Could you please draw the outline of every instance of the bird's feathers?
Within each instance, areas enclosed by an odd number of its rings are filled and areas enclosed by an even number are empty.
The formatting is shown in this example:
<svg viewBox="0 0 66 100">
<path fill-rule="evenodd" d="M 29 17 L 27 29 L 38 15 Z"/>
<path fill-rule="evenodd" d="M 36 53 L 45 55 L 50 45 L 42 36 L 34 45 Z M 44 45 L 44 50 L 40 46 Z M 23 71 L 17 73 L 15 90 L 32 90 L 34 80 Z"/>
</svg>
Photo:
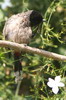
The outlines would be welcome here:
<svg viewBox="0 0 66 100">
<path fill-rule="evenodd" d="M 3 30 L 3 34 L 6 40 L 13 41 L 11 42 L 16 42 L 22 44 L 20 43 L 28 44 L 32 38 L 32 31 L 31 27 L 36 26 L 42 22 L 42 18 L 41 13 L 40 15 L 37 11 L 31 10 L 28 11 L 23 13 L 21 13 L 17 14 L 10 17 L 6 22 Z M 19 51 L 18 51 L 17 50 L 13 52 L 15 53 L 14 54 L 14 61 L 15 59 L 14 68 L 17 81 L 21 78 L 18 76 L 20 76 L 22 71 L 22 67 L 20 59 L 20 55 L 21 55 Z M 17 51 L 17 52 L 16 54 L 16 51 Z M 19 55 L 17 55 L 18 53 Z"/>
</svg>

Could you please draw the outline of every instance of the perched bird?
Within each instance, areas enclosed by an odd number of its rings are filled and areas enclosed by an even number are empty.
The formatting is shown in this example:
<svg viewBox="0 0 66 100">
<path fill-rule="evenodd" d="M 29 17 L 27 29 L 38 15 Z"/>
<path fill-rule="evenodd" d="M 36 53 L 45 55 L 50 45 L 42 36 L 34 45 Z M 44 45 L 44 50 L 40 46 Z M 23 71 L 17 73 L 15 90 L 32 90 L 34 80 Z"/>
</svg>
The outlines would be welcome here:
<svg viewBox="0 0 66 100">
<path fill-rule="evenodd" d="M 3 30 L 3 34 L 5 37 L 5 39 L 10 41 L 22 44 L 26 44 L 30 43 L 30 41 L 32 38 L 32 31 L 31 27 L 39 25 L 43 20 L 42 15 L 38 12 L 33 10 L 29 10 L 29 11 L 21 13 L 14 15 L 11 16 L 6 22 Z M 16 50 L 14 52 L 14 61 L 15 59 L 14 65 L 14 69 L 16 78 L 21 75 L 22 69 L 22 67 L 20 59 L 21 52 L 20 52 Z"/>
</svg>

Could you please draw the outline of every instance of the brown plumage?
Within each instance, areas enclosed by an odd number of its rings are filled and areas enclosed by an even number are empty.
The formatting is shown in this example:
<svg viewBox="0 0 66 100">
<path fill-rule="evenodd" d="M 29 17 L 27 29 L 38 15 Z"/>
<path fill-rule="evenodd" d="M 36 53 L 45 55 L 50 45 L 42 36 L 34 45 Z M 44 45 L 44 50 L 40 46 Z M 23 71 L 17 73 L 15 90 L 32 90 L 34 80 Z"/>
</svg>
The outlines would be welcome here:
<svg viewBox="0 0 66 100">
<path fill-rule="evenodd" d="M 21 44 L 22 43 L 26 44 L 30 43 L 30 41 L 32 38 L 32 31 L 31 27 L 36 26 L 41 23 L 43 19 L 41 15 L 41 13 L 40 15 L 37 11 L 31 10 L 28 11 L 23 13 L 21 13 L 17 14 L 10 17 L 6 22 L 3 30 L 3 34 L 5 37 L 5 39 L 10 41 L 20 43 Z M 16 52 L 15 50 L 14 55 L 14 59 L 18 61 L 15 61 L 14 65 L 15 69 L 15 72 L 19 71 L 18 75 L 17 75 L 18 77 L 22 69 L 21 62 L 17 59 L 19 59 L 19 52 Z"/>
</svg>

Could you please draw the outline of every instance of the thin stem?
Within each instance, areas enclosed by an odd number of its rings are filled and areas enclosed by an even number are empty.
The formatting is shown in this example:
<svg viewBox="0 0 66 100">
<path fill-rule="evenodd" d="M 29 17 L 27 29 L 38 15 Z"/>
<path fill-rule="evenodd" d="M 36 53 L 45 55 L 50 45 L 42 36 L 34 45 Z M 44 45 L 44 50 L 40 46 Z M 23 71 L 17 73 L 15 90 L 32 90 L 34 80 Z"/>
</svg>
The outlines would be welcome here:
<svg viewBox="0 0 66 100">
<path fill-rule="evenodd" d="M 21 83 L 22 80 L 18 81 L 17 87 L 15 95 L 16 97 L 18 95 Z"/>
</svg>

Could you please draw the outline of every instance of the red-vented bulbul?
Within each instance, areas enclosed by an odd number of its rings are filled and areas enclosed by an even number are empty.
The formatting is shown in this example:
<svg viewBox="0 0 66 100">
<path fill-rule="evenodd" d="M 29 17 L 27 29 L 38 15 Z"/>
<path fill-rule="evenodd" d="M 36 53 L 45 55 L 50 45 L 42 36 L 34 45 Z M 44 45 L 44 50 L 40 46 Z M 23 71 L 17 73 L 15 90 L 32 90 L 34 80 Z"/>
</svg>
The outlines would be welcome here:
<svg viewBox="0 0 66 100">
<path fill-rule="evenodd" d="M 3 30 L 3 34 L 5 37 L 5 39 L 10 41 L 22 44 L 28 44 L 32 38 L 32 31 L 31 27 L 36 26 L 42 22 L 43 20 L 42 16 L 41 15 L 39 12 L 33 10 L 29 10 L 29 11 L 17 14 L 10 17 L 6 22 Z M 14 70 L 16 74 L 15 73 L 16 77 L 17 77 L 21 75 L 22 69 L 21 61 L 19 60 L 20 58 L 21 53 L 20 52 L 16 50 L 15 52 L 14 50 L 14 60 L 15 58 L 14 66 Z"/>
</svg>

